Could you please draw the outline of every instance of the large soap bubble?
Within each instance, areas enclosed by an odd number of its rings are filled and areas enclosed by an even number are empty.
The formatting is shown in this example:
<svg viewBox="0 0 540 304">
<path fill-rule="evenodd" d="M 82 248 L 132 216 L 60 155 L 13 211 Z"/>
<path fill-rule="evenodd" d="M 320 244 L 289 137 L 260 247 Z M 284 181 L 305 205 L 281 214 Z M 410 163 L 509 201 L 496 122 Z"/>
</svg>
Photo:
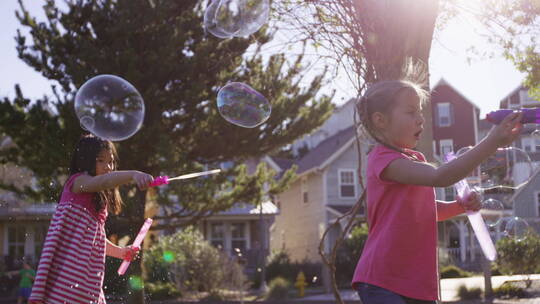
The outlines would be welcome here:
<svg viewBox="0 0 540 304">
<path fill-rule="evenodd" d="M 229 122 L 242 127 L 253 128 L 265 122 L 269 117 L 271 113 L 271 106 L 267 99 L 261 94 L 246 84 L 238 82 L 233 82 L 226 85 L 219 90 L 217 98 L 217 105 L 220 114 Z"/>
<path fill-rule="evenodd" d="M 505 219 L 504 234 L 506 237 L 511 238 L 517 241 L 521 241 L 525 239 L 527 235 L 529 228 L 527 221 L 517 216 L 513 216 Z"/>
<path fill-rule="evenodd" d="M 124 140 L 130 137 L 138 131 L 142 125 L 145 111 L 144 102 L 141 96 L 134 86 L 122 78 L 112 75 L 100 75 L 90 79 L 81 86 L 75 97 L 75 112 L 80 121 L 82 127 L 99 137 L 113 141 L 117 141 Z"/>
<path fill-rule="evenodd" d="M 240 37 L 247 36 L 257 31 L 268 21 L 270 10 L 270 4 L 269 0 L 212 0 L 204 13 L 204 26 L 206 30 L 215 36 L 221 38 Z"/>
</svg>

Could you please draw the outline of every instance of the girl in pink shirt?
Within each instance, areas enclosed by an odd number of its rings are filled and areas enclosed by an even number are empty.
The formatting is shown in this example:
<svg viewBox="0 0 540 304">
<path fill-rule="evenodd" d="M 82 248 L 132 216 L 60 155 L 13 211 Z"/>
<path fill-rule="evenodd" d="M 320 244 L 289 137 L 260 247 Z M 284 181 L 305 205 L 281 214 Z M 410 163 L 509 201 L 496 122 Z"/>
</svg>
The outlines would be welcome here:
<svg viewBox="0 0 540 304">
<path fill-rule="evenodd" d="M 137 171 L 116 171 L 116 151 L 112 143 L 93 136 L 85 136 L 78 141 L 71 163 L 70 176 L 66 182 L 47 233 L 29 302 L 35 304 L 71 303 L 76 304 L 105 304 L 105 299 L 102 287 L 105 269 L 105 255 L 131 260 L 139 249 L 134 247 L 119 247 L 107 240 L 105 233 L 105 221 L 109 212 L 118 213 L 122 205 L 117 186 L 133 182 L 143 191 L 153 180 L 151 175 Z"/>
<path fill-rule="evenodd" d="M 423 130 L 422 106 L 429 96 L 427 92 L 411 82 L 398 80 L 379 82 L 369 87 L 357 105 L 364 131 L 377 142 L 367 158 L 367 204 L 369 231 L 368 238 L 356 268 L 352 283 L 364 304 L 436 303 L 438 295 L 437 248 L 437 221 L 441 221 L 462 213 L 466 210 L 477 210 L 481 207 L 477 195 L 473 193 L 465 201 L 443 202 L 435 200 L 434 187 L 447 187 L 464 178 L 485 159 L 495 152 L 497 148 L 508 145 L 518 137 L 522 127 L 520 123 L 521 113 L 509 114 L 502 123 L 491 130 L 488 136 L 475 147 L 449 163 L 436 167 L 426 161 L 422 153 L 414 151 Z"/>
</svg>

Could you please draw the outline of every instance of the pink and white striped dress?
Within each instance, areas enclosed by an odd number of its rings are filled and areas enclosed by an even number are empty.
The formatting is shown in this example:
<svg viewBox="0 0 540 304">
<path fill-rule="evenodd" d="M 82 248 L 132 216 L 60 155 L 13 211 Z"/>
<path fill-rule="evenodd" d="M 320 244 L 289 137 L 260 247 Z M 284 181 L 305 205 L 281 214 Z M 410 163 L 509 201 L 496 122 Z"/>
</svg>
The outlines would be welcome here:
<svg viewBox="0 0 540 304">
<path fill-rule="evenodd" d="M 46 304 L 66 303 L 73 304 L 102 304 L 106 303 L 102 288 L 105 268 L 105 255 L 106 237 L 104 225 L 107 217 L 107 210 L 96 211 L 95 205 L 92 201 L 94 193 L 74 193 L 70 191 L 74 180 L 81 172 L 70 177 L 65 185 L 58 205 L 51 222 L 43 248 L 30 298 L 29 300 Z"/>
</svg>

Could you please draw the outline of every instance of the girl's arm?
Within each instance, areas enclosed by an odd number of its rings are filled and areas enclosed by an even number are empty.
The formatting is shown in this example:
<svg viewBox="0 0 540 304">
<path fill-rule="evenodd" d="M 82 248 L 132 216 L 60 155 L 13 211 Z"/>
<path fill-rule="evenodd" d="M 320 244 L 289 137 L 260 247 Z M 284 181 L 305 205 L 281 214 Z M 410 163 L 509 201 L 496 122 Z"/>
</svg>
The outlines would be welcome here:
<svg viewBox="0 0 540 304">
<path fill-rule="evenodd" d="M 131 247 L 133 246 L 122 247 L 118 246 L 106 239 L 106 254 L 107 256 L 111 256 L 120 259 L 124 259 L 126 258 L 131 261 L 137 254 L 137 252 L 141 249 L 138 247 Z"/>
<path fill-rule="evenodd" d="M 111 189 L 134 181 L 141 190 L 145 190 L 152 181 L 153 183 L 153 177 L 150 175 L 139 171 L 131 170 L 129 171 L 116 171 L 96 176 L 92 176 L 85 174 L 80 175 L 75 179 L 71 190 L 75 193 L 90 192 L 99 192 L 107 189 Z"/>
<path fill-rule="evenodd" d="M 111 256 L 119 259 L 123 259 L 123 256 L 122 247 L 118 246 L 106 239 L 106 254 L 107 256 Z"/>
<path fill-rule="evenodd" d="M 503 120 L 500 125 L 494 127 L 488 136 L 473 148 L 457 158 L 448 163 L 443 164 L 438 168 L 430 164 L 422 162 L 418 162 L 402 158 L 393 161 L 382 171 L 381 176 L 383 179 L 405 184 L 411 184 L 436 187 L 447 187 L 468 176 L 474 168 L 491 155 L 496 152 L 497 148 L 508 145 L 514 141 L 520 134 L 522 127 L 520 121 L 522 113 L 512 113 Z"/>
<path fill-rule="evenodd" d="M 437 221 L 443 221 L 451 218 L 455 216 L 463 213 L 467 211 L 477 211 L 481 209 L 481 205 L 480 196 L 475 192 L 471 192 L 469 196 L 464 200 L 459 199 L 455 201 L 450 202 L 436 201 L 437 215 Z"/>
</svg>

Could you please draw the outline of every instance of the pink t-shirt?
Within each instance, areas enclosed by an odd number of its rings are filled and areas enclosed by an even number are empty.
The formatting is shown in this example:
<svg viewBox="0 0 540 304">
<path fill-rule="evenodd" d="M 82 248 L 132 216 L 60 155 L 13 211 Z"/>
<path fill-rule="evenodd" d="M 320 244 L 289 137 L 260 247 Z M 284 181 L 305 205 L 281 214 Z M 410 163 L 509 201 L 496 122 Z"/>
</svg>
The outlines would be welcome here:
<svg viewBox="0 0 540 304">
<path fill-rule="evenodd" d="M 407 297 L 424 300 L 438 300 L 437 239 L 436 206 L 434 188 L 430 187 L 398 183 L 381 179 L 381 173 L 391 162 L 399 158 L 414 159 L 409 156 L 379 144 L 369 153 L 367 167 L 367 203 L 369 230 L 368 237 L 355 271 L 352 283 L 354 288 L 356 283 L 363 282 L 381 287 Z M 417 161 L 425 161 L 423 154 L 416 151 L 408 150 L 407 152 L 415 156 Z"/>
</svg>

